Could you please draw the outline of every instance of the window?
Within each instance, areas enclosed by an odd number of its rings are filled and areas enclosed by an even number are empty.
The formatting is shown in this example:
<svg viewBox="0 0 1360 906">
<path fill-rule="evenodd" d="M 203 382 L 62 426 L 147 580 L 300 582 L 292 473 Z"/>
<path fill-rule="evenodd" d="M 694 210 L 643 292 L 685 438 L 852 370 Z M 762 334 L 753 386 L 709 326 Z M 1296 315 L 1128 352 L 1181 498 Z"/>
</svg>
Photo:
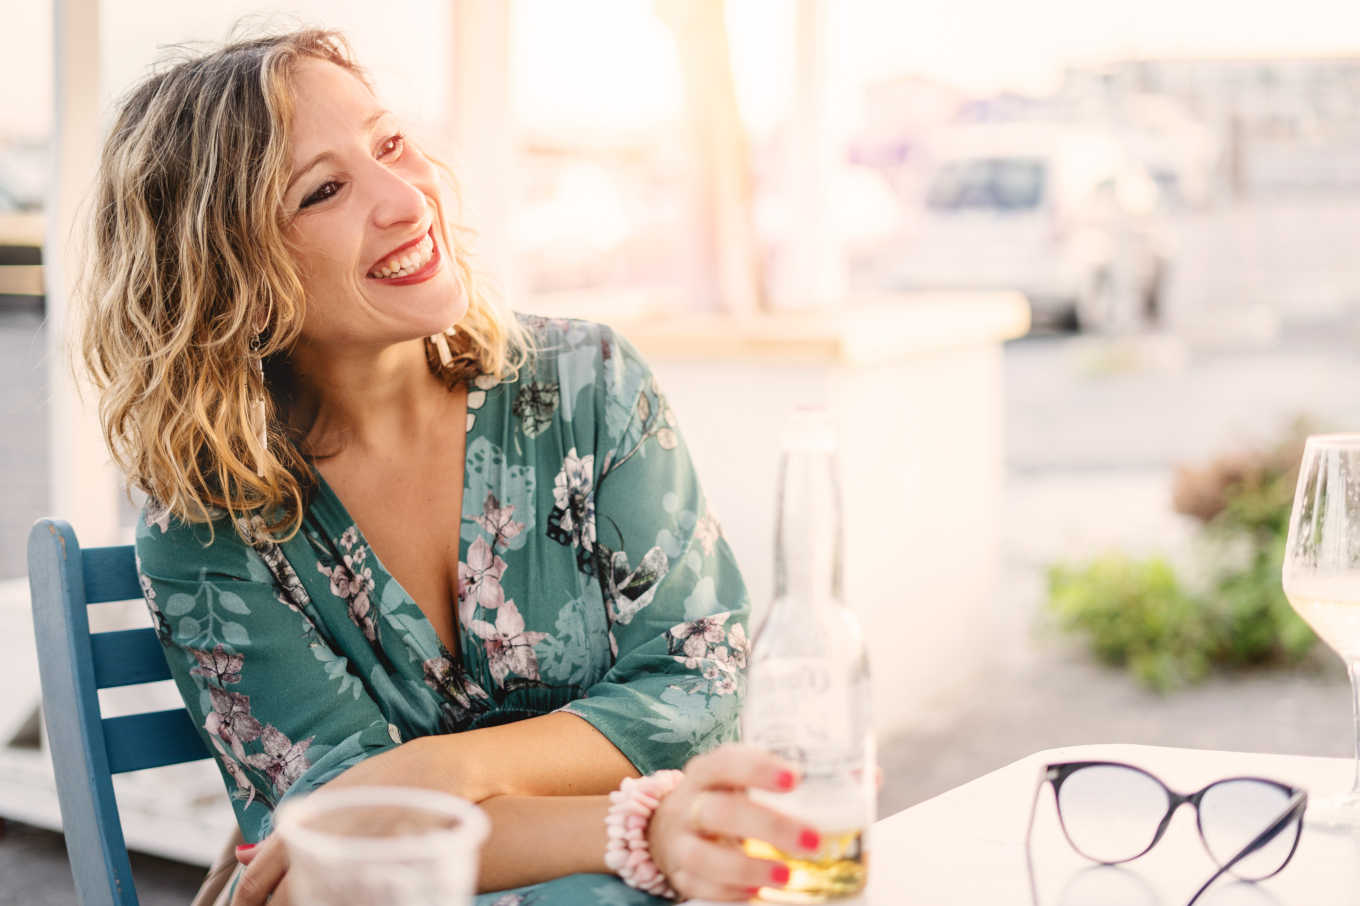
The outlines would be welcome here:
<svg viewBox="0 0 1360 906">
<path fill-rule="evenodd" d="M 954 211 L 966 209 L 1016 211 L 1033 209 L 1042 202 L 1047 168 L 1044 161 L 1031 158 L 978 158 L 965 160 L 948 161 L 939 168 L 927 192 L 926 206 L 937 211 Z"/>
</svg>

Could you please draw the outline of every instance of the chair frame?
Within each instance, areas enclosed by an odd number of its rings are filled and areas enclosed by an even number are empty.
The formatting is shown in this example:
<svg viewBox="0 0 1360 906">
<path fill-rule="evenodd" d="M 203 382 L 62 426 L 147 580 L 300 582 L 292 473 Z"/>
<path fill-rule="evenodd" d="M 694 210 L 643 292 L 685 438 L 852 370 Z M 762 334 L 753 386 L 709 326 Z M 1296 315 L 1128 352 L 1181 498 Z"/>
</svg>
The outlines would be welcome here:
<svg viewBox="0 0 1360 906">
<path fill-rule="evenodd" d="M 33 525 L 28 542 L 29 583 L 43 698 L 43 714 L 53 763 L 66 846 L 80 906 L 139 906 L 111 775 L 212 757 L 185 708 L 103 718 L 98 700 L 98 689 L 171 679 L 159 639 L 151 627 L 91 634 L 86 606 L 143 598 L 132 546 L 99 547 L 82 550 L 69 523 L 44 518 Z"/>
</svg>

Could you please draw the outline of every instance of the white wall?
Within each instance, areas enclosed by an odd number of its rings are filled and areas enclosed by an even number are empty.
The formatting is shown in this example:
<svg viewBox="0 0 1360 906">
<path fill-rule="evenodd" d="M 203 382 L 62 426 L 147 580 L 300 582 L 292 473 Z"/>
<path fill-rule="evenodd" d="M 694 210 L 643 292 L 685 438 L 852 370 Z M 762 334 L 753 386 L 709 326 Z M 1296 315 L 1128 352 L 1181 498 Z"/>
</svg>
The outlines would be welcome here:
<svg viewBox="0 0 1360 906">
<path fill-rule="evenodd" d="M 845 364 L 800 365 L 750 361 L 702 361 L 653 356 L 651 364 L 680 421 L 708 497 L 742 566 L 758 620 L 771 599 L 776 474 L 783 420 L 797 405 L 826 404 L 840 428 L 845 521 L 845 592 L 865 628 L 874 674 L 876 724 L 885 735 L 922 722 L 967 680 L 985 668 L 998 626 L 993 606 L 999 573 L 999 527 L 1003 474 L 1001 352 L 999 338 L 964 346 L 922 352 L 892 363 L 860 366 Z"/>
</svg>

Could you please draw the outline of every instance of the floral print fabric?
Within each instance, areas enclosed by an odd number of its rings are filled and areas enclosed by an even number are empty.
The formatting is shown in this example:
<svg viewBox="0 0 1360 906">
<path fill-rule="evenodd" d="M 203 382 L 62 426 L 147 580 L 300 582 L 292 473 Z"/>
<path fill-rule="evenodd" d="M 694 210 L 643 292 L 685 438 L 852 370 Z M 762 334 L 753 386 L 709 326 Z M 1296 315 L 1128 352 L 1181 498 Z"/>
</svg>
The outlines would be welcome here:
<svg viewBox="0 0 1360 906">
<path fill-rule="evenodd" d="M 139 524 L 136 543 L 145 597 L 179 690 L 221 768 L 244 836 L 254 842 L 269 834 L 273 811 L 284 797 L 315 788 L 359 761 L 418 736 L 494 725 L 564 709 L 590 722 L 644 772 L 681 766 L 692 756 L 734 736 L 747 649 L 748 599 L 733 557 L 705 503 L 671 410 L 646 366 L 630 345 L 605 327 L 585 322 L 524 317 L 540 352 L 514 381 L 479 377 L 470 389 L 457 593 L 458 652 L 446 650 L 418 606 L 383 567 L 333 491 L 322 481 L 298 534 L 284 544 L 245 545 L 224 518 L 210 526 L 178 524 L 152 503 Z M 590 874 L 478 898 L 479 906 L 652 902 L 608 876 Z"/>
</svg>

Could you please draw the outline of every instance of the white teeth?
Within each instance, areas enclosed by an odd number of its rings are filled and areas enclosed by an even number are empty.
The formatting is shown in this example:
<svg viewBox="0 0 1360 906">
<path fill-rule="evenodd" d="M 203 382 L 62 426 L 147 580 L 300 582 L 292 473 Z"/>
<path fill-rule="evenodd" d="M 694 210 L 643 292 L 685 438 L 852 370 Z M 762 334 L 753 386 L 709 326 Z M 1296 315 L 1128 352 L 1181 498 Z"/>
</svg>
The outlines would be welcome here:
<svg viewBox="0 0 1360 906">
<path fill-rule="evenodd" d="M 404 250 L 401 254 L 384 260 L 370 272 L 369 276 L 384 279 L 402 276 L 413 273 L 428 264 L 433 255 L 434 245 L 432 238 L 428 234 L 422 240 L 408 250 Z"/>
</svg>

